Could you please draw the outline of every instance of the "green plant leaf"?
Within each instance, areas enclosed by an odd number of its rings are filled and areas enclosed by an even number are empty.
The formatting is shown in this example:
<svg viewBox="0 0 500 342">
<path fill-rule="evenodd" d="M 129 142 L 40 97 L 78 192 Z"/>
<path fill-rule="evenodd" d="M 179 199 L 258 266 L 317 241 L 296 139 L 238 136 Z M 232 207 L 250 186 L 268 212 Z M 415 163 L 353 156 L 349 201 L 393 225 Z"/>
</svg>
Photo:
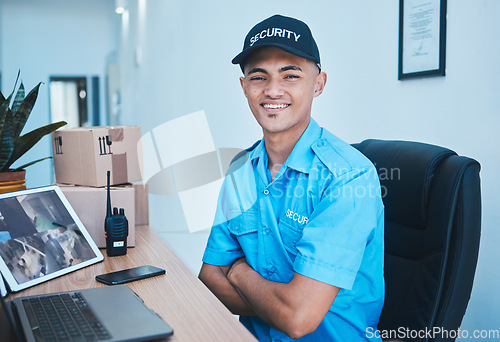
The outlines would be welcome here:
<svg viewBox="0 0 500 342">
<path fill-rule="evenodd" d="M 14 117 L 14 138 L 16 139 L 18 138 L 28 119 L 32 109 L 36 101 L 38 95 L 38 91 L 41 84 L 41 82 L 36 86 L 34 87 L 26 97 L 19 107 Z"/>
<path fill-rule="evenodd" d="M 20 75 L 20 70 L 18 70 L 18 72 L 17 77 L 15 82 L 14 87 L 11 93 L 7 99 L 9 104 L 17 86 L 17 83 L 19 79 Z"/>
<path fill-rule="evenodd" d="M 3 126 L 5 118 L 10 109 L 9 108 L 9 104 L 7 100 L 1 101 L 0 99 L 0 135 L 3 130 Z M 10 113 L 9 115 L 11 115 Z"/>
<path fill-rule="evenodd" d="M 27 168 L 27 167 L 39 162 L 47 159 L 51 159 L 53 157 L 51 156 L 43 158 L 42 158 L 28 163 L 20 166 L 15 169 L 16 171 L 19 170 L 26 168 Z"/>
<path fill-rule="evenodd" d="M 0 168 L 3 172 L 5 168 L 13 154 L 15 146 L 15 141 L 12 128 L 13 126 L 13 118 L 9 113 L 3 118 L 2 122 L 2 129 L 0 132 L 0 147 L 1 145 L 0 154 Z"/>
<path fill-rule="evenodd" d="M 1 171 L 5 171 L 18 159 L 23 155 L 30 149 L 39 141 L 46 135 L 51 133 L 61 127 L 67 124 L 65 121 L 58 121 L 60 122 L 53 123 L 43 126 L 28 133 L 18 138 L 13 152 L 11 156 L 4 166 L 3 166 Z"/>
<path fill-rule="evenodd" d="M 15 116 L 17 111 L 22 103 L 23 103 L 25 96 L 25 91 L 23 83 L 21 82 L 20 86 L 17 92 L 11 109 L 12 111 L 12 115 L 14 115 Z"/>
<path fill-rule="evenodd" d="M 11 116 L 13 115 L 11 110 L 10 107 L 9 109 L 12 96 L 14 94 L 20 75 L 20 71 L 19 69 L 18 73 L 14 87 L 11 93 L 6 100 L 1 91 L 0 93 L 0 136 L 3 135 L 3 131 L 6 129 L 10 130 L 9 131 L 9 135 L 11 131 L 12 133 L 12 122 L 11 122 L 8 127 L 4 126 L 5 122 L 5 118 L 7 115 Z M 22 86 L 22 91 L 20 92 L 24 95 L 24 86 Z M 1 137 L 0 140 L 1 142 Z"/>
</svg>

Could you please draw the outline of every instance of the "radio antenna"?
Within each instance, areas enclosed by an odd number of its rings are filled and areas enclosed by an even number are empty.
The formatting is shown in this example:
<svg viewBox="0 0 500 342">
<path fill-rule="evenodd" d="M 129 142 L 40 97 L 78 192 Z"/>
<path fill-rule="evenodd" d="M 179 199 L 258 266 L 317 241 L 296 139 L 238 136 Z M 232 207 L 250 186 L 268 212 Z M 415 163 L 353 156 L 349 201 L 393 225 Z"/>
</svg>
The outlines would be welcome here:
<svg viewBox="0 0 500 342">
<path fill-rule="evenodd" d="M 112 215 L 111 203 L 110 194 L 110 171 L 107 171 L 107 207 L 106 218 L 111 217 Z"/>
</svg>

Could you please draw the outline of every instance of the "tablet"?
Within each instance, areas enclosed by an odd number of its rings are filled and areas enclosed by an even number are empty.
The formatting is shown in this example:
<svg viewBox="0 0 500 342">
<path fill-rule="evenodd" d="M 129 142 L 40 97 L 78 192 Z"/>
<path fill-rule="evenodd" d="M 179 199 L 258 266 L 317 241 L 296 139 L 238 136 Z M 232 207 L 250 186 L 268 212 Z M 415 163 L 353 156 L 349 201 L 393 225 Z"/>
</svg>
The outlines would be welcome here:
<svg viewBox="0 0 500 342">
<path fill-rule="evenodd" d="M 55 186 L 50 186 L 0 194 L 0 270 L 11 291 L 16 292 L 51 279 L 85 267 L 103 260 L 103 256 L 65 197 L 59 187 Z"/>
<path fill-rule="evenodd" d="M 0 294 L 3 298 L 4 297 L 7 295 L 7 291 L 5 285 L 2 275 L 0 273 Z"/>
</svg>

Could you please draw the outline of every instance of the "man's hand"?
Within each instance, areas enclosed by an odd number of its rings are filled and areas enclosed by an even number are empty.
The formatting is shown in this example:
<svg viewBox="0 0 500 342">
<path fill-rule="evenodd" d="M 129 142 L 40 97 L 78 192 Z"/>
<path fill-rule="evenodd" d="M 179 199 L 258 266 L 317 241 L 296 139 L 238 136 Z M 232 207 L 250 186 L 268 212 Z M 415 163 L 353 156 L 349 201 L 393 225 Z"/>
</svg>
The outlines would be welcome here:
<svg viewBox="0 0 500 342">
<path fill-rule="evenodd" d="M 340 289 L 334 286 L 295 273 L 289 284 L 270 281 L 264 278 L 249 265 L 244 257 L 236 260 L 232 265 L 223 267 L 203 264 L 199 277 L 224 304 L 235 314 L 246 315 L 256 315 L 269 324 L 292 338 L 299 338 L 314 331 L 326 315 Z"/>
<path fill-rule="evenodd" d="M 230 271 L 231 265 L 227 266 L 217 266 L 203 263 L 202 267 L 200 271 L 199 278 L 233 314 L 250 316 L 251 315 L 255 315 L 253 311 L 241 297 L 235 289 L 229 282 L 227 278 L 228 272 Z"/>
<path fill-rule="evenodd" d="M 272 326 L 285 333 L 292 338 L 296 339 L 314 331 L 327 314 L 340 289 L 334 286 L 323 283 L 296 273 L 291 282 L 287 284 L 270 281 L 265 279 L 248 265 L 245 258 L 240 258 L 235 261 L 227 273 L 227 278 L 242 299 L 259 317 Z"/>
<path fill-rule="evenodd" d="M 245 257 L 241 257 L 233 262 L 226 275 L 230 281 L 231 274 L 235 272 L 235 271 L 238 267 L 242 267 L 252 269 L 248 264 Z"/>
</svg>

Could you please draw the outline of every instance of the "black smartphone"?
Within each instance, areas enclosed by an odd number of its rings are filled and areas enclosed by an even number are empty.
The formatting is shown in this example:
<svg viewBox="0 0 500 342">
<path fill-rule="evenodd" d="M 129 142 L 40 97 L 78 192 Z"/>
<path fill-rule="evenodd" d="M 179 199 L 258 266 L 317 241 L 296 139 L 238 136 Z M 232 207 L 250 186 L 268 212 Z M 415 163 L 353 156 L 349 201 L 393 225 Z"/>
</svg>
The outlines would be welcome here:
<svg viewBox="0 0 500 342">
<path fill-rule="evenodd" d="M 164 274 L 167 272 L 163 269 L 148 265 L 132 268 L 118 271 L 105 274 L 97 275 L 95 279 L 100 282 L 109 285 L 114 285 L 121 284 L 133 281 L 151 277 Z"/>
</svg>

